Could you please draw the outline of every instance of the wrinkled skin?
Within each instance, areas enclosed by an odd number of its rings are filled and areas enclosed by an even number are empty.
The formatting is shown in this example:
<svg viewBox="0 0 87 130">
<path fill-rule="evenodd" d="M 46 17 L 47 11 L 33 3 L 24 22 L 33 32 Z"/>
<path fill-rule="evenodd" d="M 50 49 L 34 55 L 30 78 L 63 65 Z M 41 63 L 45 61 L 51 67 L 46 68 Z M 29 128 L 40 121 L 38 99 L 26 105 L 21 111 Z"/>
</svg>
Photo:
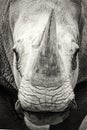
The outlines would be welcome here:
<svg viewBox="0 0 87 130">
<path fill-rule="evenodd" d="M 13 63 L 13 71 L 18 90 L 18 100 L 15 106 L 17 111 L 21 109 L 23 110 L 25 122 L 28 127 L 30 127 L 29 124 L 33 124 L 35 127 L 47 125 L 53 125 L 57 124 L 61 122 L 68 116 L 71 109 L 77 105 L 73 102 L 74 94 L 73 90 L 75 87 L 77 80 L 79 67 L 78 52 L 80 45 L 80 36 L 81 32 L 80 31 L 81 12 L 80 1 L 62 0 L 64 1 L 56 0 L 41 1 L 21 0 L 22 1 L 17 0 L 12 2 L 10 8 L 10 13 L 9 17 L 10 25 L 12 33 L 13 41 L 13 50 L 14 54 Z"/>
<path fill-rule="evenodd" d="M 83 120 L 87 113 L 87 108 L 86 110 L 87 106 L 87 82 L 81 82 L 83 83 L 78 84 L 75 89 L 76 98 L 77 106 L 78 104 L 78 109 L 72 112 L 71 113 L 67 119 L 61 123 L 55 126 L 51 126 L 51 130 L 78 130 L 79 127 L 82 121 Z M 10 94 L 7 90 L 6 92 L 6 88 L 5 88 L 0 90 L 0 128 L 3 129 L 1 128 L 8 129 L 12 129 L 27 130 L 27 128 L 23 126 L 23 121 L 19 119 L 16 112 L 14 111 L 12 103 L 12 101 L 14 105 L 14 101 L 13 100 L 15 97 L 15 95 L 13 99 L 13 93 L 11 92 Z M 3 86 L 1 87 L 3 88 Z M 40 130 L 42 130 L 41 128 Z M 44 130 L 46 130 L 45 128 Z"/>
</svg>

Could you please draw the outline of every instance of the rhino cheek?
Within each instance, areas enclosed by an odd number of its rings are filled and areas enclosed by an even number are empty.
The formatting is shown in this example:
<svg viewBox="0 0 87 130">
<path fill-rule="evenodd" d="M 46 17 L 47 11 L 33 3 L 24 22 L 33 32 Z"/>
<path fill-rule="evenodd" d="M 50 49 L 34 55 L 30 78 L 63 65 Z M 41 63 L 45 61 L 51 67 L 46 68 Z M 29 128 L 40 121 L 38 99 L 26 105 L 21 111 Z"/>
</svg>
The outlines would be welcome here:
<svg viewBox="0 0 87 130">
<path fill-rule="evenodd" d="M 19 89 L 21 78 L 21 77 L 16 67 L 16 59 L 14 54 L 13 67 L 13 71 L 15 82 L 17 86 L 18 90 Z"/>
</svg>

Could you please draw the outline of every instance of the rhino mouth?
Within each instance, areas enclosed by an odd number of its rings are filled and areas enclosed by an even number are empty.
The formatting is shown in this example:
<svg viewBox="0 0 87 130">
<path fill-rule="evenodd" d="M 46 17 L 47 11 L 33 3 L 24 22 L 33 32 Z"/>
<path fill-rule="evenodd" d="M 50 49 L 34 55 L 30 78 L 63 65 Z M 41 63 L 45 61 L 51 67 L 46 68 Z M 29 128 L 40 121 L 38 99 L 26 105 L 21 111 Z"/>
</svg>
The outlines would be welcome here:
<svg viewBox="0 0 87 130">
<path fill-rule="evenodd" d="M 77 105 L 75 101 L 76 100 L 72 100 L 69 104 L 68 107 L 63 110 L 64 111 L 57 112 L 43 111 L 41 111 L 37 112 L 24 110 L 21 106 L 19 99 L 18 102 L 17 100 L 15 107 L 16 105 L 16 109 L 18 113 L 22 112 L 24 116 L 25 123 L 27 124 L 26 121 L 27 119 L 27 122 L 31 122 L 36 125 L 38 126 L 49 125 L 55 125 L 59 123 L 60 123 L 67 118 L 69 114 L 72 110 L 77 109 Z"/>
<path fill-rule="evenodd" d="M 47 124 L 52 125 L 53 125 L 57 124 L 61 122 L 67 118 L 70 112 L 70 110 L 68 109 L 64 110 L 66 111 L 60 112 L 32 112 L 24 111 L 24 118 L 28 120 L 28 121 L 33 123 L 33 124 L 41 126 L 44 125 L 49 125 Z"/>
</svg>

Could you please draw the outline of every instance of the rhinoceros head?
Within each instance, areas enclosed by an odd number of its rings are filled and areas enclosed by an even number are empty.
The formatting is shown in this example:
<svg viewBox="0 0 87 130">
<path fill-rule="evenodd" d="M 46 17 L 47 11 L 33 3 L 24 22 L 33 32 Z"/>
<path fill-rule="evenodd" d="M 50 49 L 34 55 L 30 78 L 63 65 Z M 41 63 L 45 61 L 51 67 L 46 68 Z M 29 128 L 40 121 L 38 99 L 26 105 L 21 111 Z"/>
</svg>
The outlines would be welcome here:
<svg viewBox="0 0 87 130">
<path fill-rule="evenodd" d="M 13 49 L 13 63 L 12 68 L 14 76 L 18 91 L 18 101 L 16 104 L 17 109 L 20 105 L 23 110 L 25 121 L 27 125 L 29 121 L 37 125 L 56 124 L 64 120 L 67 116 L 70 109 L 75 106 L 73 102 L 74 94 L 73 90 L 75 86 L 77 81 L 79 68 L 79 64 L 78 53 L 81 39 L 80 38 L 81 33 L 82 29 L 81 22 L 81 4 L 79 0 L 46 0 L 48 1 L 38 0 L 35 1 L 31 0 L 19 0 L 21 1 L 16 0 L 11 3 L 9 11 L 9 21 L 12 35 L 13 45 L 12 43 Z"/>
</svg>

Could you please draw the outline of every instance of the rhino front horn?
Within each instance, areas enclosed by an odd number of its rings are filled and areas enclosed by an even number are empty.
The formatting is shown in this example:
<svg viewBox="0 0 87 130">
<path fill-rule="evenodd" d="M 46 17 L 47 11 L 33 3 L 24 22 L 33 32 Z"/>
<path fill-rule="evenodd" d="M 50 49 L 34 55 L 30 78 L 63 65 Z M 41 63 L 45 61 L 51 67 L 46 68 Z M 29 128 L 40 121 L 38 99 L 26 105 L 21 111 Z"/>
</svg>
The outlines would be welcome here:
<svg viewBox="0 0 87 130">
<path fill-rule="evenodd" d="M 54 10 L 52 10 L 49 18 L 43 33 L 41 42 L 41 46 L 43 51 L 43 55 L 45 55 L 45 57 L 47 53 L 47 55 L 48 57 L 48 53 L 45 52 L 47 51 L 45 50 L 49 49 L 51 52 L 51 48 L 53 51 L 53 48 L 56 48 L 57 37 L 55 36 L 57 35 L 56 32 L 56 25 L 55 14 Z"/>
<path fill-rule="evenodd" d="M 63 63 L 62 64 L 61 58 L 58 51 L 57 35 L 56 28 L 56 18 L 54 10 L 52 10 L 47 23 L 43 32 L 42 38 L 41 40 L 41 44 L 37 58 L 34 68 L 34 72 L 35 72 L 33 76 L 38 73 L 39 75 L 40 73 L 40 80 L 41 78 L 41 74 L 43 78 L 43 76 L 52 77 L 57 77 L 57 76 L 61 77 L 60 74 L 61 67 Z"/>
</svg>

